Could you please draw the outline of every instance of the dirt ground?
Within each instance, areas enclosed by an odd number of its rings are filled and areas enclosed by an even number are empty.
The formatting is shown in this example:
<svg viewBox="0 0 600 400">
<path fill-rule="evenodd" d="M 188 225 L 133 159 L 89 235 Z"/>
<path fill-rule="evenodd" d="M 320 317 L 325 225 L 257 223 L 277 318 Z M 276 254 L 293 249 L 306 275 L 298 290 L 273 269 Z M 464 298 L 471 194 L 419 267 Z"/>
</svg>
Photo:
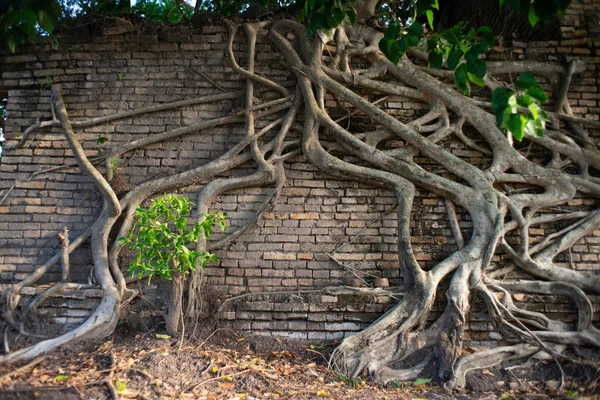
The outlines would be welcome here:
<svg viewBox="0 0 600 400">
<path fill-rule="evenodd" d="M 184 399 L 248 400 L 261 399 L 469 399 L 477 398 L 498 399 L 600 398 L 600 388 L 595 383 L 600 376 L 597 369 L 564 366 L 568 377 L 566 389 L 558 390 L 560 375 L 555 363 L 546 361 L 508 370 L 494 369 L 473 373 L 468 378 L 468 390 L 460 392 L 448 392 L 425 377 L 414 382 L 393 384 L 384 387 L 364 379 L 350 379 L 327 370 L 327 360 L 335 343 L 318 343 L 237 333 L 227 329 L 207 330 L 202 339 L 180 340 L 162 334 L 163 326 L 156 320 L 133 329 L 131 325 L 120 326 L 112 337 L 99 344 L 78 344 L 52 353 L 21 369 L 0 367 L 0 400 L 41 399 Z M 598 359 L 598 354 L 579 354 L 580 357 Z"/>
</svg>

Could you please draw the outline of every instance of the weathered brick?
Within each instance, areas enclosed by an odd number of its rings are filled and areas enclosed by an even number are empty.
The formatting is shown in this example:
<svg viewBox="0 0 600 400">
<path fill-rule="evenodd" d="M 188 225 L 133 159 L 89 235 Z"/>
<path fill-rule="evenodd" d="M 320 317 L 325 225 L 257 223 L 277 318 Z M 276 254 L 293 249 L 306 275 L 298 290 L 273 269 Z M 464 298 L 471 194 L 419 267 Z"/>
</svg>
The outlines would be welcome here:
<svg viewBox="0 0 600 400">
<path fill-rule="evenodd" d="M 296 254 L 294 253 L 273 252 L 272 252 L 265 252 L 263 258 L 266 260 L 296 260 Z"/>
</svg>

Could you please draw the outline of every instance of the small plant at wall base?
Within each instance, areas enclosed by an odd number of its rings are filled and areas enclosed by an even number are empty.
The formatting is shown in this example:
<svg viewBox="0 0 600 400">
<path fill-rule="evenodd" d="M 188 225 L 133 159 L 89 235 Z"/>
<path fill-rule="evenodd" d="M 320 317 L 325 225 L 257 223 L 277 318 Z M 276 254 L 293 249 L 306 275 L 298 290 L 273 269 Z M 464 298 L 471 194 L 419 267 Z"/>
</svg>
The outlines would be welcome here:
<svg viewBox="0 0 600 400">
<path fill-rule="evenodd" d="M 172 288 L 166 320 L 166 330 L 169 335 L 177 334 L 182 312 L 183 284 L 186 277 L 198 267 L 204 268 L 208 262 L 219 260 L 215 255 L 207 251 L 201 252 L 190 249 L 190 245 L 194 245 L 198 240 L 200 236 L 210 237 L 213 227 L 218 225 L 223 232 L 226 227 L 225 218 L 221 212 L 205 214 L 200 221 L 195 223 L 191 229 L 187 229 L 188 221 L 186 217 L 194 204 L 185 197 L 172 195 L 166 195 L 153 201 L 149 208 L 145 209 L 138 206 L 134 215 L 135 222 L 128 236 L 119 238 L 121 247 L 126 245 L 131 249 L 137 251 L 136 259 L 130 264 L 129 272 L 133 275 L 138 274 L 142 277 L 146 275 L 149 281 L 158 276 L 172 281 Z"/>
</svg>

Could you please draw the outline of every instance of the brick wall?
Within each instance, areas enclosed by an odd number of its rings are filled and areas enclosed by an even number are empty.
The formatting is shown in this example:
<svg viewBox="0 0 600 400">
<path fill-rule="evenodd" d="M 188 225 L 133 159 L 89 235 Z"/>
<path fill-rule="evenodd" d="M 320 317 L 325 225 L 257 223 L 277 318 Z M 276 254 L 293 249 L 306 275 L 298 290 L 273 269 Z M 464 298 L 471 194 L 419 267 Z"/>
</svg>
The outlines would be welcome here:
<svg viewBox="0 0 600 400">
<path fill-rule="evenodd" d="M 287 292 L 268 296 L 261 294 L 230 303 L 220 317 L 234 328 L 312 339 L 340 338 L 366 326 L 396 301 L 388 296 L 366 296 L 344 292 L 333 294 L 313 292 L 321 288 L 340 285 L 353 276 L 331 261 L 326 254 L 354 238 L 353 242 L 338 253 L 339 260 L 370 275 L 389 278 L 392 285 L 400 283 L 396 250 L 396 214 L 387 212 L 396 201 L 392 193 L 358 183 L 331 179 L 297 156 L 286 168 L 288 181 L 276 206 L 250 231 L 226 249 L 218 252 L 220 262 L 207 268 L 205 275 L 214 296 L 221 299 L 246 293 Z M 44 44 L 3 59 L 1 88 L 8 89 L 7 143 L 14 143 L 28 125 L 50 116 L 48 83 L 61 83 L 70 118 L 76 120 L 220 92 L 196 72 L 202 71 L 227 90 L 241 89 L 246 83 L 230 70 L 225 53 L 226 29 L 221 26 L 204 26 L 201 33 L 187 28 L 150 28 L 141 26 L 110 26 L 92 36 L 63 32 L 58 50 Z M 66 225 L 73 239 L 93 221 L 100 209 L 100 195 L 76 167 L 52 171 L 29 178 L 32 173 L 75 161 L 59 130 L 37 130 L 23 148 L 6 154 L 0 167 L 0 196 L 12 191 L 0 208 L 0 285 L 3 289 L 22 279 L 57 251 L 56 234 Z M 590 17 L 600 6 L 598 0 L 573 5 L 562 24 L 563 40 L 531 43 L 505 42 L 504 51 L 492 56 L 565 62 L 573 56 L 585 60 L 588 70 L 574 79 L 569 99 L 575 113 L 597 121 L 600 113 L 598 76 L 600 37 L 597 21 Z M 147 147 L 121 158 L 117 172 L 118 191 L 125 191 L 151 177 L 162 176 L 201 165 L 215 158 L 239 140 L 243 127 L 230 125 Z M 242 105 L 230 100 L 140 116 L 77 131 L 89 157 L 105 151 L 104 147 L 116 145 L 205 119 L 225 115 Z M 455 250 L 443 200 L 422 190 L 414 203 L 412 231 L 416 257 L 428 267 Z M 269 193 L 266 189 L 253 188 L 221 195 L 212 208 L 227 213 L 231 230 L 249 218 Z M 266 39 L 262 36 L 257 47 L 257 71 L 292 89 L 294 81 Z M 517 298 L 530 309 L 546 311 L 566 320 L 574 318 L 572 305 L 564 298 L 521 297 Z M 597 269 L 600 246 L 600 231 L 573 248 L 573 260 L 579 269 Z M 469 339 L 484 344 L 496 338 L 488 333 L 490 324 L 477 304 L 469 325 Z M 74 277 L 84 282 L 90 271 L 90 251 L 85 245 L 71 255 Z M 387 102 L 389 112 L 408 119 L 422 112 L 422 105 L 400 98 Z M 484 156 L 452 143 L 457 153 L 479 164 Z M 239 36 L 234 45 L 240 64 L 244 65 L 244 35 Z M 595 200 L 574 199 L 569 208 L 590 208 L 597 204 Z M 561 226 L 543 226 L 531 233 L 535 241 Z M 193 199 L 203 183 L 179 190 Z M 246 175 L 252 166 L 244 164 L 231 175 Z M 461 225 L 467 232 L 471 225 L 467 217 L 461 216 Z M 58 267 L 45 279 L 56 280 L 61 275 Z M 432 314 L 442 311 L 444 299 L 442 295 Z M 98 143 L 99 136 L 109 139 L 103 146 Z M 86 314 L 77 307 L 77 319 Z M 327 104 L 338 107 L 332 98 Z M 52 318 L 65 316 L 57 311 Z"/>
</svg>

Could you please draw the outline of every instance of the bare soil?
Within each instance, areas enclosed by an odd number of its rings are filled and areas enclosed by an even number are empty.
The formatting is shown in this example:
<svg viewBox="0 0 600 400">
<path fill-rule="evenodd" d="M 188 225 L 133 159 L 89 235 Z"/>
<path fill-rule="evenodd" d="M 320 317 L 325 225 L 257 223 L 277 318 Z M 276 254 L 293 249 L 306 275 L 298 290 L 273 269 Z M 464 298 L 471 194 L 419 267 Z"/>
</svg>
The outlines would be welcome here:
<svg viewBox="0 0 600 400">
<path fill-rule="evenodd" d="M 565 390 L 559 390 L 560 373 L 555 363 L 548 361 L 538 362 L 508 371 L 498 368 L 472 373 L 468 379 L 468 390 L 461 392 L 448 392 L 427 378 L 410 383 L 400 383 L 384 387 L 365 379 L 352 379 L 335 374 L 327 368 L 327 361 L 335 343 L 319 343 L 239 333 L 226 329 L 206 329 L 198 335 L 203 338 L 181 340 L 164 336 L 160 317 L 155 317 L 131 319 L 121 325 L 112 337 L 102 343 L 92 344 L 79 344 L 52 353 L 39 362 L 14 373 L 18 366 L 0 367 L 0 400 L 41 399 L 47 400 L 98 399 L 145 399 L 237 399 L 241 400 L 264 399 L 463 399 L 481 398 L 490 399 L 600 398 L 600 389 L 596 386 L 597 370 L 587 367 L 563 366 L 569 376 Z M 580 358 L 598 359 L 598 353 L 579 353 Z"/>
</svg>

